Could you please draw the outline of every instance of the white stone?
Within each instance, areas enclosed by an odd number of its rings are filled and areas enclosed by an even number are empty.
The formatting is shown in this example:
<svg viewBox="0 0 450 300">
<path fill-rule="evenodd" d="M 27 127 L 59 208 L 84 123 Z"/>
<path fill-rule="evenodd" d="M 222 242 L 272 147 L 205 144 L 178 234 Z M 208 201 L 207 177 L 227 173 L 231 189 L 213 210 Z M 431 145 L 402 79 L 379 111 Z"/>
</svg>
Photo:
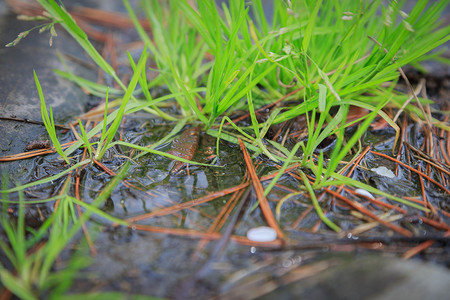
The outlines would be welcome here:
<svg viewBox="0 0 450 300">
<path fill-rule="evenodd" d="M 371 199 L 375 199 L 373 195 L 369 192 L 366 190 L 358 188 L 358 189 L 355 190 L 355 194 L 356 192 L 357 194 L 369 197 Z"/>
<path fill-rule="evenodd" d="M 262 227 L 256 227 L 249 230 L 248 230 L 247 234 L 247 238 L 252 241 L 259 242 L 270 242 L 276 240 L 277 236 L 276 231 L 270 227 L 264 226 L 260 226 Z"/>
<path fill-rule="evenodd" d="M 390 170 L 383 166 L 382 167 L 372 168 L 371 170 L 379 175 L 384 176 L 390 178 L 395 178 L 395 174 Z"/>
</svg>

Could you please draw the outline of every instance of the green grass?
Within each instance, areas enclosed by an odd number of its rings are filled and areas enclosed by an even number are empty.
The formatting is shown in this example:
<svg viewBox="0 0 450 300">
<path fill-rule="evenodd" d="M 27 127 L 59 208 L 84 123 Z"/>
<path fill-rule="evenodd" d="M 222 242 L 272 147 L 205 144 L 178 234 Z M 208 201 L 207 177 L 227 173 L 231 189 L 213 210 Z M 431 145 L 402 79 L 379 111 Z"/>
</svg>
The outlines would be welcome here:
<svg viewBox="0 0 450 300">
<path fill-rule="evenodd" d="M 6 206 L 2 205 L 2 213 L 0 217 L 0 224 L 8 239 L 8 244 L 0 239 L 0 249 L 5 255 L 7 260 L 11 263 L 13 270 L 8 269 L 0 263 L 0 278 L 3 285 L 22 299 L 31 300 L 44 298 L 49 299 L 63 299 L 74 278 L 80 270 L 88 266 L 91 260 L 86 252 L 86 247 L 72 255 L 67 268 L 59 270 L 54 270 L 56 261 L 62 252 L 81 230 L 81 226 L 94 214 L 118 224 L 127 224 L 120 220 L 112 217 L 98 209 L 127 173 L 129 165 L 125 165 L 118 174 L 90 205 L 68 195 L 70 178 L 67 179 L 59 196 L 55 199 L 58 203 L 53 213 L 36 231 L 26 227 L 25 220 L 25 201 L 23 197 L 23 186 L 19 188 L 19 200 L 13 207 L 18 207 L 17 220 L 10 217 L 6 212 Z M 5 203 L 12 202 L 8 201 L 8 193 L 6 179 L 4 182 L 1 201 Z M 82 215 L 78 215 L 75 206 L 79 205 L 85 209 Z"/>
<path fill-rule="evenodd" d="M 35 71 L 33 71 L 35 82 L 38 92 L 40 101 L 41 113 L 42 119 L 48 134 L 56 150 L 61 156 L 67 164 L 70 164 L 69 160 L 67 156 L 62 150 L 61 145 L 57 137 L 56 132 L 55 125 L 52 112 L 52 108 L 50 107 L 48 112 L 46 105 L 42 89 Z"/>
<path fill-rule="evenodd" d="M 381 1 L 298 1 L 288 7 L 283 3 L 275 2 L 271 23 L 262 12 L 261 2 L 256 0 L 245 6 L 243 1 L 232 1 L 229 7 L 224 5 L 219 9 L 213 1 L 200 1 L 195 9 L 185 0 L 177 1 L 140 1 L 140 10 L 149 22 L 151 33 L 145 31 L 128 1 L 124 0 L 124 4 L 141 38 L 148 46 L 150 56 L 157 64 L 159 75 L 152 81 L 147 80 L 144 70 L 138 70 L 130 59 L 135 74 L 139 73 L 140 94 L 132 93 L 129 97 L 138 101 L 139 96 L 151 104 L 142 108 L 170 120 L 185 118 L 190 122 L 201 121 L 207 130 L 217 124 L 217 119 L 232 113 L 234 109 L 247 109 L 251 112 L 252 132 L 256 139 L 255 145 L 268 155 L 258 130 L 265 125 L 258 123 L 254 111 L 257 106 L 270 102 L 290 91 L 303 88 L 289 99 L 299 99 L 298 104 L 287 106 L 274 118 L 273 123 L 280 123 L 300 115 L 311 113 L 310 128 L 319 114 L 319 125 L 325 126 L 324 130 L 312 132 L 305 149 L 307 158 L 341 121 L 346 105 L 351 104 L 375 109 L 382 99 L 390 96 L 398 76 L 397 68 L 409 63 L 419 64 L 425 54 L 449 40 L 449 27 L 438 28 L 438 18 L 445 5 L 445 1 L 433 3 L 427 8 L 428 1 L 419 1 L 409 16 L 402 12 L 400 4 L 391 3 L 384 7 Z M 41 4 L 57 22 L 61 22 L 100 67 L 113 77 L 122 88 L 127 91 L 108 63 L 103 60 L 89 42 L 84 34 L 63 9 L 50 0 L 39 0 Z M 149 91 L 156 84 L 168 88 L 177 102 L 180 115 L 174 116 L 162 112 L 154 102 Z M 72 73 L 60 73 L 85 87 L 89 86 L 97 94 L 104 94 L 106 88 L 76 77 Z M 391 97 L 390 105 L 401 106 L 405 100 L 400 97 Z M 339 112 L 335 117 L 329 113 L 337 107 Z M 294 79 L 296 84 L 290 87 L 284 85 Z M 381 87 L 385 82 L 392 82 L 391 87 Z M 256 17 L 253 21 L 249 16 L 250 9 Z M 379 47 L 372 39 L 378 40 L 384 47 Z M 383 13 L 382 17 L 376 14 L 380 7 Z M 366 97 L 368 93 L 376 97 Z"/>
<path fill-rule="evenodd" d="M 126 87 L 109 64 L 103 59 L 65 9 L 53 0 L 38 0 L 49 15 L 47 29 L 59 23 L 73 36 L 97 65 L 113 78 L 123 90 L 118 115 L 108 132 L 107 138 L 99 142 L 96 157 L 101 159 L 107 146 L 112 140 L 129 100 L 142 104 L 141 109 L 169 120 L 185 119 L 189 122 L 202 122 L 207 130 L 218 124 L 217 120 L 229 115 L 236 109 L 249 109 L 252 126 L 245 131 L 254 136 L 253 144 L 272 159 L 277 160 L 260 135 L 260 129 L 268 126 L 257 121 L 255 110 L 258 106 L 271 102 L 293 90 L 299 91 L 285 100 L 298 99 L 297 104 L 285 105 L 271 121 L 273 125 L 306 114 L 309 118 L 310 136 L 304 148 L 303 166 L 322 141 L 335 131 L 336 126 L 342 122 L 349 104 L 364 107 L 376 112 L 386 120 L 398 131 L 397 127 L 382 110 L 382 99 L 392 99 L 387 105 L 402 106 L 405 100 L 401 95 L 393 96 L 392 90 L 399 76 L 396 69 L 408 63 L 418 65 L 428 52 L 449 40 L 450 26 L 439 28 L 438 18 L 445 6 L 445 0 L 429 4 L 426 0 L 419 1 L 409 15 L 401 11 L 401 5 L 394 2 L 384 6 L 382 1 L 298 1 L 294 3 L 274 3 L 272 22 L 264 15 L 261 2 L 257 0 L 251 1 L 247 7 L 243 1 L 232 1 L 230 6 L 217 7 L 213 0 L 199 1 L 195 9 L 186 0 L 174 1 L 139 1 L 140 10 L 148 21 L 151 31 L 145 31 L 128 0 L 122 1 L 140 37 L 146 44 L 150 53 L 144 50 L 140 62 L 144 65 L 148 57 L 155 61 L 159 76 L 150 82 L 143 66 L 139 68 L 130 57 L 130 64 L 134 74 L 130 86 Z M 179 115 L 170 115 L 158 107 L 164 103 L 153 100 L 149 89 L 158 86 L 167 87 L 179 107 Z M 68 72 L 57 72 L 97 95 L 104 95 L 109 88 L 89 81 Z M 405 110 L 419 114 L 413 105 L 408 105 Z M 116 97 L 120 94 L 120 90 L 111 90 Z M 329 114 L 338 107 L 337 115 Z M 376 14 L 381 7 L 382 17 Z M 250 10 L 254 16 L 254 21 L 249 16 Z M 381 85 L 392 82 L 388 87 Z M 446 125 L 433 120 L 441 126 Z"/>
</svg>

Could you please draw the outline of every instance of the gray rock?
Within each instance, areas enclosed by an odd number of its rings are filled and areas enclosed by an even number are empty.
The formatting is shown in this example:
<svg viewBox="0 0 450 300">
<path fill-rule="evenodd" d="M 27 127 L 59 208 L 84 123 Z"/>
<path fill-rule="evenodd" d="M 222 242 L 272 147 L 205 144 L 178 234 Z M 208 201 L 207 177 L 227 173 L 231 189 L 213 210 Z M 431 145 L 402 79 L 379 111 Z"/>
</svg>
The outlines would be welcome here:
<svg viewBox="0 0 450 300">
<path fill-rule="evenodd" d="M 431 299 L 447 299 L 450 292 L 450 271 L 442 267 L 429 263 L 389 258 L 378 256 L 364 256 L 339 265 L 305 280 L 300 280 L 275 290 L 259 299 L 349 299 L 393 300 L 404 299 L 412 300 Z"/>
<path fill-rule="evenodd" d="M 65 123 L 82 112 L 89 98 L 81 89 L 72 83 L 60 77 L 53 72 L 53 68 L 65 69 L 57 56 L 57 52 L 76 56 L 87 61 L 84 51 L 61 27 L 56 27 L 58 35 L 53 41 L 53 46 L 49 47 L 49 33 L 38 34 L 38 30 L 34 30 L 14 47 L 8 48 L 4 46 L 14 40 L 18 34 L 35 26 L 40 23 L 21 21 L 17 20 L 14 14 L 6 14 L 0 17 L 0 117 L 12 117 L 41 121 L 40 103 L 33 75 L 35 69 L 41 83 L 47 106 L 52 106 L 55 123 Z M 39 139 L 49 139 L 44 126 L 14 121 L 0 120 L 0 156 L 11 155 L 23 152 L 28 142 Z M 8 163 L 0 162 L 0 172 L 5 172 L 9 174 L 10 180 L 17 182 L 24 182 L 29 181 L 30 173 L 33 168 L 34 160 L 26 160 Z M 69 62 L 71 67 L 76 74 L 94 79 L 95 72 Z"/>
</svg>

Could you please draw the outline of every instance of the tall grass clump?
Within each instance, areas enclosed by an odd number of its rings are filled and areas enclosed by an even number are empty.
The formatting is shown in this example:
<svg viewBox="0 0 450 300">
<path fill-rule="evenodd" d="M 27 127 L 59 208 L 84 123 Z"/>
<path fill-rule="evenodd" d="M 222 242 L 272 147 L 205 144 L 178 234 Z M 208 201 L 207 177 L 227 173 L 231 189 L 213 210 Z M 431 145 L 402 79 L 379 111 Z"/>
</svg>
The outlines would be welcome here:
<svg viewBox="0 0 450 300">
<path fill-rule="evenodd" d="M 336 145 L 329 168 L 325 173 L 324 180 L 333 172 L 347 151 L 358 141 L 375 117 L 382 116 L 399 134 L 399 128 L 383 110 L 387 106 L 401 108 L 408 97 L 393 91 L 399 77 L 399 69 L 406 64 L 420 65 L 421 60 L 438 57 L 439 53 L 427 54 L 432 50 L 449 40 L 450 26 L 442 27 L 439 18 L 447 2 L 420 0 L 408 14 L 402 10 L 402 2 L 392 1 L 387 4 L 382 0 L 304 1 L 274 1 L 272 10 L 266 14 L 260 0 L 244 1 L 232 1 L 219 7 L 214 0 L 198 1 L 194 4 L 186 0 L 159 1 L 155 0 L 141 0 L 135 8 L 127 0 L 123 0 L 123 4 L 135 26 L 139 36 L 146 46 L 137 65 L 129 54 L 129 60 L 133 75 L 128 87 L 121 81 L 115 71 L 94 48 L 85 34 L 62 5 L 53 0 L 37 0 L 47 12 L 46 19 L 50 22 L 45 28 L 52 28 L 58 23 L 73 36 L 97 65 L 116 81 L 122 91 L 97 84 L 67 72 L 57 71 L 62 75 L 98 95 L 104 96 L 109 89 L 116 100 L 108 102 L 110 106 L 120 106 L 102 124 L 83 134 L 84 141 L 79 141 L 63 152 L 54 144 L 61 156 L 65 158 L 83 143 L 90 145 L 88 140 L 101 131 L 102 136 L 94 155 L 100 159 L 112 142 L 120 120 L 127 113 L 143 110 L 179 124 L 201 122 L 208 134 L 234 142 L 241 137 L 248 147 L 273 159 L 285 161 L 292 151 L 275 142 L 268 143 L 264 138 L 270 126 L 303 115 L 307 116 L 308 138 L 297 146 L 304 153 L 298 158 L 303 166 L 315 159 L 314 154 L 320 144 L 331 135 L 336 135 Z M 352 106 L 363 107 L 371 112 L 359 119 L 359 128 L 352 137 L 345 138 L 342 130 L 353 124 L 346 121 L 348 109 Z M 229 116 L 238 110 L 249 111 L 250 127 L 234 124 Z M 271 103 L 282 98 L 265 122 L 259 121 L 256 110 L 263 105 Z M 146 76 L 147 59 L 153 59 L 157 67 L 158 76 L 151 80 Z M 169 90 L 167 96 L 153 99 L 151 89 L 158 86 Z M 424 119 L 428 118 L 410 102 L 403 110 Z M 163 110 L 162 105 L 174 99 L 178 112 Z M 148 22 L 149 30 L 144 29 L 139 19 L 143 15 Z M 51 113 L 46 126 L 51 134 Z M 430 122 L 443 126 L 439 121 L 430 117 Z M 429 103 L 424 99 L 416 98 L 418 102 Z"/>
<path fill-rule="evenodd" d="M 399 77 L 398 68 L 409 63 L 420 63 L 424 54 L 449 40 L 449 27 L 439 28 L 438 17 L 445 6 L 444 2 L 419 1 L 409 15 L 402 11 L 399 4 L 392 2 L 385 7 L 381 1 L 303 1 L 289 2 L 275 1 L 272 16 L 264 15 L 261 1 L 253 0 L 247 7 L 243 1 L 231 1 L 228 6 L 217 7 L 214 1 L 198 1 L 194 8 L 186 0 L 165 2 L 145 1 L 140 2 L 151 27 L 151 35 L 145 32 L 137 21 L 136 15 L 126 0 L 125 4 L 143 40 L 148 43 L 160 70 L 160 75 L 171 91 L 184 93 L 177 100 L 184 115 L 194 115 L 210 129 L 218 118 L 231 113 L 236 108 L 248 109 L 252 115 L 253 133 L 258 136 L 257 128 L 262 128 L 254 116 L 254 106 L 270 102 L 293 91 L 298 91 L 286 100 L 297 100 L 292 104 L 288 105 L 274 118 L 273 123 L 279 123 L 303 114 L 309 114 L 311 130 L 306 149 L 309 154 L 329 135 L 343 119 L 345 108 L 352 104 L 374 111 L 388 119 L 379 106 L 388 97 L 396 105 L 402 105 L 405 98 L 392 96 L 392 88 Z M 195 87 L 206 87 L 205 93 L 192 93 Z M 249 18 L 250 9 L 254 18 Z M 378 15 L 381 7 L 382 16 Z"/>
</svg>

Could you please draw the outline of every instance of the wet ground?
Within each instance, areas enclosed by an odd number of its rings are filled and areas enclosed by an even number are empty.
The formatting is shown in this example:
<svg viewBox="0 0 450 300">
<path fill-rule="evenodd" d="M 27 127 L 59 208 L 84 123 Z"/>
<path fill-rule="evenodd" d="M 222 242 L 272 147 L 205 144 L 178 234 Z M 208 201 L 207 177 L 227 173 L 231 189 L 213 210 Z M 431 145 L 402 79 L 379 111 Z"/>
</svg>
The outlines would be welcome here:
<svg viewBox="0 0 450 300">
<path fill-rule="evenodd" d="M 449 285 L 450 248 L 448 238 L 442 237 L 445 227 L 436 229 L 420 219 L 417 211 L 400 204 L 405 213 L 384 210 L 366 200 L 360 202 L 378 213 L 384 212 L 394 218 L 392 222 L 412 232 L 415 237 L 408 239 L 390 228 L 376 224 L 370 229 L 361 228 L 367 222 L 364 216 L 352 214 L 352 209 L 327 195 L 322 200 L 332 212 L 329 217 L 346 231 L 343 235 L 335 234 L 319 221 L 308 198 L 299 194 L 283 204 L 279 223 L 287 236 L 288 244 L 251 244 L 243 238 L 249 228 L 265 225 L 265 220 L 259 208 L 252 209 L 256 202 L 255 193 L 249 188 L 243 188 L 246 201 L 228 240 L 223 238 L 236 213 L 232 211 L 228 219 L 222 224 L 221 235 L 206 235 L 226 204 L 235 201 L 230 195 L 164 216 L 156 216 L 137 222 L 135 227 L 116 226 L 94 215 L 88 225 L 95 240 L 97 255 L 72 286 L 72 292 L 120 291 L 126 294 L 137 294 L 184 299 L 214 298 L 227 299 L 312 299 L 444 299 L 450 290 Z M 45 127 L 24 120 L 41 120 L 39 102 L 32 74 L 34 68 L 40 79 L 48 105 L 53 106 L 56 123 L 67 124 L 98 100 L 85 94 L 76 86 L 53 73 L 52 68 L 63 68 L 56 55 L 56 50 L 88 61 L 74 41 L 61 30 L 52 48 L 48 47 L 48 38 L 31 33 L 16 48 L 0 48 L 0 113 L 1 121 L 0 157 L 23 152 L 30 141 L 46 139 Z M 209 194 L 243 184 L 246 169 L 241 150 L 237 145 L 222 142 L 220 158 L 215 167 L 191 166 L 180 174 L 169 175 L 171 160 L 162 156 L 146 155 L 133 162 L 126 178 L 135 188 L 120 184 L 100 208 L 106 212 L 121 219 L 131 218 L 176 204 L 203 198 Z M 395 171 L 395 163 L 373 154 L 368 154 L 352 178 L 371 184 L 381 190 L 398 196 L 419 197 L 421 192 L 420 178 L 402 168 L 398 176 L 389 180 L 369 170 L 380 165 Z M 0 164 L 0 171 L 8 174 L 10 182 L 21 184 L 37 180 L 60 172 L 67 167 L 54 154 Z M 171 123 L 141 113 L 127 117 L 122 127 L 122 140 L 142 145 L 160 140 L 172 127 Z M 112 177 L 94 164 L 81 171 L 81 198 L 90 203 L 109 182 Z M 0 19 L 0 45 L 8 44 L 20 32 L 31 27 L 30 23 L 17 21 L 13 15 L 6 13 Z M 390 154 L 395 133 L 388 129 L 369 132 L 362 146 L 372 145 L 372 151 Z M 281 178 L 268 199 L 273 211 L 281 198 L 298 189 L 300 181 L 294 173 Z M 27 200 L 42 199 L 58 194 L 64 179 L 28 190 L 25 195 Z M 53 204 L 27 207 L 27 225 L 37 227 L 53 212 Z M 106 167 L 116 172 L 128 159 L 131 150 L 117 146 L 102 161 Z M 434 186 L 428 186 L 429 202 L 445 212 L 449 213 L 449 194 Z M 207 157 L 215 151 L 215 139 L 202 132 L 195 161 L 208 162 Z M 410 260 L 403 260 L 402 256 L 406 251 L 430 239 L 436 243 Z M 262 162 L 257 170 L 260 177 L 277 169 L 275 164 L 260 156 L 254 162 Z M 96 71 L 70 61 L 69 65 L 80 76 L 96 79 Z M 416 147 L 424 141 L 417 124 L 411 124 L 409 142 Z M 80 235 L 64 254 L 65 259 L 84 244 Z M 60 130 L 61 141 L 70 141 L 75 137 Z M 448 214 L 438 213 L 444 224 L 449 224 Z M 169 151 L 172 145 L 168 142 L 157 150 Z M 436 92 L 435 98 L 445 104 L 442 92 Z M 54 268 L 64 268 L 64 258 Z M 439 77 L 444 82 L 448 81 L 448 73 Z M 412 162 L 423 163 L 417 154 Z M 10 195 L 11 200 L 17 199 L 17 195 Z"/>
</svg>

